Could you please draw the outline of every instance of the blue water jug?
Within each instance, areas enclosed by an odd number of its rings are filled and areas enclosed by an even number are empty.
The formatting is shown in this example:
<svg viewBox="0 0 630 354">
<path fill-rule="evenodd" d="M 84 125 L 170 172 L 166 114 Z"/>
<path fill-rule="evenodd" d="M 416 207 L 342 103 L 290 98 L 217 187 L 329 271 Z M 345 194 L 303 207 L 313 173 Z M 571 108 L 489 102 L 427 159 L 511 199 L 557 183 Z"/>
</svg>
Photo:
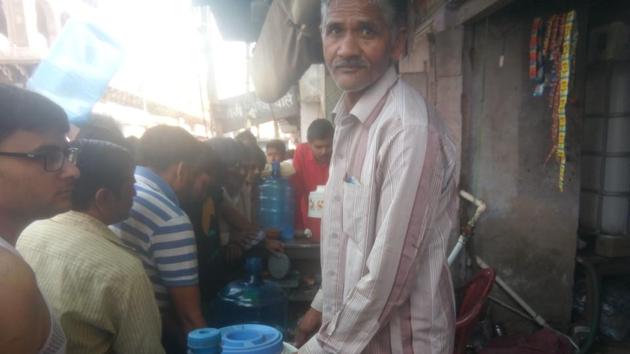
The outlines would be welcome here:
<svg viewBox="0 0 630 354">
<path fill-rule="evenodd" d="M 72 122 L 80 122 L 89 118 L 93 107 L 100 99 L 104 93 L 111 79 L 123 63 L 123 47 L 95 24 L 74 19 L 70 19 L 66 24 L 47 55 L 40 63 L 27 83 L 26 87 L 47 97 L 62 107 Z"/>
<path fill-rule="evenodd" d="M 293 190 L 288 180 L 280 176 L 280 166 L 278 162 L 272 163 L 272 173 L 270 177 L 265 179 L 260 186 L 258 218 L 259 225 L 265 230 L 271 229 L 280 231 L 281 239 L 285 241 L 293 239 L 294 235 L 294 224 L 295 202 Z"/>
<path fill-rule="evenodd" d="M 188 354 L 221 354 L 221 333 L 219 330 L 212 328 L 201 328 L 189 332 L 187 340 Z"/>
<path fill-rule="evenodd" d="M 246 258 L 246 268 L 249 279 L 231 282 L 219 292 L 215 304 L 216 312 L 215 319 L 217 326 L 221 327 L 245 323 L 254 323 L 268 325 L 282 331 L 286 328 L 288 301 L 286 295 L 280 286 L 274 282 L 261 279 L 262 265 L 262 260 L 256 257 Z"/>
</svg>

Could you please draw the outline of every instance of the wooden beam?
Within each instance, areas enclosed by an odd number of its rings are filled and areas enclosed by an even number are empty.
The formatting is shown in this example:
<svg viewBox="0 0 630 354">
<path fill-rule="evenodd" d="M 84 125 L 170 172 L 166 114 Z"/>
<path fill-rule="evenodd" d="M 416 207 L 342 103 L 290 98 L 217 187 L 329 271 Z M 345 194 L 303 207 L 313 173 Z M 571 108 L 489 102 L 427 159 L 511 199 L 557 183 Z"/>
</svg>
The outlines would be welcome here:
<svg viewBox="0 0 630 354">
<path fill-rule="evenodd" d="M 514 1 L 512 0 L 468 0 L 457 9 L 457 24 L 464 24 L 476 21 L 487 16 Z"/>
</svg>

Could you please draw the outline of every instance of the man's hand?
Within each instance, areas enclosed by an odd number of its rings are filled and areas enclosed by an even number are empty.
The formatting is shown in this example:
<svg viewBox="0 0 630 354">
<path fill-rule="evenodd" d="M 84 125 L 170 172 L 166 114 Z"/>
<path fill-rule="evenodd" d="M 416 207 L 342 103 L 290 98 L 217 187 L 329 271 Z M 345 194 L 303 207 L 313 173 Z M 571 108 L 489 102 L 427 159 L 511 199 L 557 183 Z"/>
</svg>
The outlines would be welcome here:
<svg viewBox="0 0 630 354">
<path fill-rule="evenodd" d="M 196 285 L 193 286 L 175 287 L 168 288 L 168 291 L 175 309 L 175 314 L 177 318 L 181 333 L 185 338 L 188 333 L 193 330 L 199 328 L 207 327 L 207 324 L 202 314 L 199 287 Z"/>
<path fill-rule="evenodd" d="M 266 239 L 265 242 L 265 247 L 269 252 L 274 253 L 284 253 L 284 245 L 281 241 L 275 240 Z"/>
<path fill-rule="evenodd" d="M 257 236 L 256 232 L 252 232 L 238 231 L 239 232 L 234 232 L 230 235 L 231 239 L 230 242 L 238 243 L 241 247 L 245 248 L 249 245 L 256 240 L 256 236 Z"/>
<path fill-rule="evenodd" d="M 305 344 L 320 328 L 322 323 L 322 313 L 318 311 L 311 307 L 302 318 L 299 322 L 296 331 L 295 342 L 295 346 L 299 348 Z"/>
</svg>

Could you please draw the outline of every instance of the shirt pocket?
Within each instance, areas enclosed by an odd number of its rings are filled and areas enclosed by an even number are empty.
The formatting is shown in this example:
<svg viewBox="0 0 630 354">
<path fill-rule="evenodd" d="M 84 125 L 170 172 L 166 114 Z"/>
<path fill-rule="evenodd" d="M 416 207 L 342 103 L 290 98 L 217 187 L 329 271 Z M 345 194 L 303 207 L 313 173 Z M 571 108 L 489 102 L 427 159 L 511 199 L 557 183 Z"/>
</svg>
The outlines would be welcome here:
<svg viewBox="0 0 630 354">
<path fill-rule="evenodd" d="M 343 208 L 342 213 L 343 217 L 342 222 L 344 236 L 360 250 L 363 251 L 364 241 L 367 235 L 367 218 L 369 206 L 368 204 L 369 198 L 369 189 L 361 185 L 343 182 Z"/>
<path fill-rule="evenodd" d="M 366 247 L 367 229 L 367 218 L 369 206 L 369 191 L 367 187 L 361 185 L 344 182 L 343 187 L 342 226 L 343 236 L 346 240 L 345 245 L 345 266 L 344 289 L 344 297 L 347 296 L 352 289 L 364 274 L 367 255 Z"/>
</svg>

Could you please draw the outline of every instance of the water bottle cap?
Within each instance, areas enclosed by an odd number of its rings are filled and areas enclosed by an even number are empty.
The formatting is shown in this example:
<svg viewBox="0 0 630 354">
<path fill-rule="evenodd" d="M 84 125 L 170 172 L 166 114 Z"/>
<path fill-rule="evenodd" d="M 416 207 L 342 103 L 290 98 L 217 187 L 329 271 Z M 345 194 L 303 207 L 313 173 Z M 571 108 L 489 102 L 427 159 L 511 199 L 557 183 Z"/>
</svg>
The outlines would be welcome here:
<svg viewBox="0 0 630 354">
<path fill-rule="evenodd" d="M 248 257 L 245 262 L 245 266 L 246 270 L 249 275 L 259 275 L 262 270 L 262 259 L 259 257 Z"/>
<path fill-rule="evenodd" d="M 283 336 L 279 331 L 272 327 L 254 324 L 245 324 L 232 326 L 221 328 L 222 338 L 222 346 L 224 354 L 280 354 L 283 349 Z"/>
<path fill-rule="evenodd" d="M 280 162 L 276 161 L 272 162 L 272 177 L 280 177 Z"/>
<path fill-rule="evenodd" d="M 219 330 L 212 328 L 201 328 L 189 332 L 188 337 L 188 347 L 192 349 L 201 349 L 208 348 L 219 347 L 221 342 L 221 333 Z"/>
</svg>

